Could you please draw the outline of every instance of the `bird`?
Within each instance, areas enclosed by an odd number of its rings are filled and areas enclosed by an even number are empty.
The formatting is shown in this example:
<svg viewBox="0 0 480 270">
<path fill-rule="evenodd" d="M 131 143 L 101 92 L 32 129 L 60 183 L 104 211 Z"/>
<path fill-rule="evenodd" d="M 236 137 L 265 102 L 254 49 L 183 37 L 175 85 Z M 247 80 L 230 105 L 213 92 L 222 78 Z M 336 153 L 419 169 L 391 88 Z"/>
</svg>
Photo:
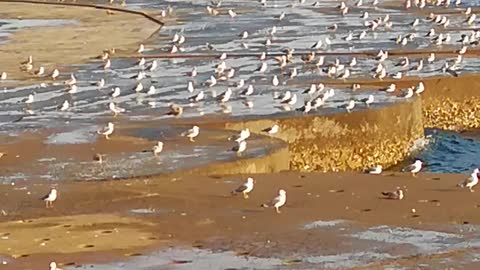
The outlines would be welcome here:
<svg viewBox="0 0 480 270">
<path fill-rule="evenodd" d="M 231 88 L 227 88 L 227 90 L 218 96 L 217 99 L 219 102 L 224 103 L 228 101 L 231 97 L 233 92 Z"/>
<path fill-rule="evenodd" d="M 97 133 L 103 135 L 107 140 L 111 139 L 109 137 L 114 131 L 114 124 L 111 122 L 110 122 L 101 130 L 97 131 Z"/>
<path fill-rule="evenodd" d="M 372 95 L 370 95 L 366 98 L 364 98 L 359 101 L 363 102 L 368 108 L 374 101 L 374 96 Z"/>
<path fill-rule="evenodd" d="M 168 115 L 172 115 L 176 117 L 178 117 L 182 115 L 183 111 L 183 107 L 180 106 L 175 104 L 171 104 L 169 107 L 169 111 L 165 114 Z"/>
<path fill-rule="evenodd" d="M 469 189 L 471 191 L 469 192 L 474 192 L 473 187 L 477 185 L 479 181 L 479 172 L 480 172 L 479 168 L 475 168 L 469 177 L 457 185 L 458 187 L 465 188 L 465 187 Z"/>
<path fill-rule="evenodd" d="M 69 101 L 67 100 L 65 100 L 61 106 L 60 109 L 60 111 L 67 111 L 69 109 L 70 105 Z"/>
<path fill-rule="evenodd" d="M 194 142 L 194 138 L 198 136 L 199 134 L 199 127 L 197 126 L 193 126 L 193 127 L 185 132 L 182 133 L 181 136 L 185 136 L 188 137 L 191 142 Z"/>
<path fill-rule="evenodd" d="M 145 51 L 145 47 L 144 44 L 140 44 L 138 49 L 137 52 L 137 53 L 141 53 L 140 54 L 144 52 Z"/>
<path fill-rule="evenodd" d="M 58 69 L 54 69 L 51 75 L 52 80 L 56 80 L 60 74 L 60 73 Z"/>
<path fill-rule="evenodd" d="M 422 169 L 423 162 L 421 160 L 417 159 L 414 163 L 403 168 L 402 171 L 405 172 L 407 171 L 413 174 L 411 175 L 415 177 L 417 173 L 421 171 Z"/>
<path fill-rule="evenodd" d="M 271 135 L 278 133 L 279 129 L 279 126 L 276 124 L 271 127 L 263 129 L 262 131 L 267 133 Z"/>
<path fill-rule="evenodd" d="M 234 153 L 235 151 L 238 156 L 241 156 L 244 151 L 246 150 L 247 146 L 247 142 L 243 140 L 241 141 L 237 141 L 237 145 L 232 148 L 232 150 Z"/>
<path fill-rule="evenodd" d="M 52 187 L 49 193 L 43 197 L 42 196 L 41 200 L 45 201 L 46 204 L 46 208 L 49 208 L 53 207 L 53 203 L 57 198 L 57 191 L 55 187 Z"/>
<path fill-rule="evenodd" d="M 246 129 L 239 131 L 241 132 L 237 135 L 230 137 L 229 140 L 233 140 L 237 142 L 243 141 L 249 138 L 251 134 L 249 128 L 246 128 Z"/>
<path fill-rule="evenodd" d="M 381 192 L 385 199 L 396 200 L 402 200 L 404 197 L 404 193 L 402 189 L 398 189 L 395 191 L 387 191 Z"/>
<path fill-rule="evenodd" d="M 188 98 L 190 102 L 191 101 L 198 102 L 204 99 L 205 96 L 204 91 L 200 91 L 198 94 L 191 96 Z"/>
<path fill-rule="evenodd" d="M 378 175 L 382 173 L 383 169 L 382 165 L 377 165 L 377 166 L 370 168 L 365 171 L 365 173 L 371 174 Z"/>
<path fill-rule="evenodd" d="M 271 202 L 260 205 L 265 208 L 272 207 L 274 207 L 277 213 L 281 213 L 279 209 L 281 207 L 284 205 L 285 205 L 287 197 L 286 196 L 286 191 L 282 189 L 280 189 L 278 193 L 278 197 L 277 195 Z"/>
<path fill-rule="evenodd" d="M 59 268 L 58 269 L 56 262 L 51 262 L 49 266 L 50 266 L 50 270 L 63 270 Z"/>
<path fill-rule="evenodd" d="M 157 156 L 161 153 L 163 149 L 164 143 L 160 141 L 158 141 L 156 145 L 153 146 L 152 151 L 155 156 Z"/>
<path fill-rule="evenodd" d="M 114 102 L 110 102 L 109 104 L 109 108 L 111 112 L 112 111 L 114 115 L 114 117 L 121 113 L 125 112 L 126 110 L 123 108 L 117 106 Z"/>
<path fill-rule="evenodd" d="M 244 199 L 248 199 L 249 198 L 248 193 L 249 193 L 253 190 L 254 186 L 254 179 L 250 177 L 248 177 L 246 182 L 231 192 L 232 195 L 235 195 L 242 192 Z"/>
</svg>

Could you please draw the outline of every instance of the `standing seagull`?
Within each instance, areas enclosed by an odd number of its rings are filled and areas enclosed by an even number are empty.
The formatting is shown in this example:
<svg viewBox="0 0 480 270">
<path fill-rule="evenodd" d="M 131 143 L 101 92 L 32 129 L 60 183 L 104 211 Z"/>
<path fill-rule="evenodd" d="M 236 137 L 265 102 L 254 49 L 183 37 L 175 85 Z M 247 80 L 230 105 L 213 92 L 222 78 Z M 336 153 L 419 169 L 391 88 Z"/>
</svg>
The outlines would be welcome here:
<svg viewBox="0 0 480 270">
<path fill-rule="evenodd" d="M 160 141 L 158 141 L 156 145 L 152 148 L 152 151 L 156 157 L 157 156 L 161 153 L 163 149 L 164 143 Z"/>
<path fill-rule="evenodd" d="M 232 148 L 232 152 L 233 151 L 237 153 L 237 156 L 241 156 L 244 151 L 246 150 L 247 146 L 247 142 L 243 140 L 244 141 L 237 141 L 238 145 L 237 145 Z"/>
<path fill-rule="evenodd" d="M 278 133 L 279 129 L 279 126 L 277 124 L 273 125 L 273 126 L 262 130 L 262 131 L 267 133 L 270 134 L 274 134 Z"/>
<path fill-rule="evenodd" d="M 101 130 L 96 132 L 99 134 L 104 135 L 107 140 L 111 139 L 109 137 L 114 131 L 114 124 L 111 122 L 110 122 Z"/>
<path fill-rule="evenodd" d="M 236 189 L 231 192 L 233 196 L 239 193 L 242 193 L 245 199 L 247 199 L 249 198 L 248 193 L 249 193 L 253 190 L 254 186 L 254 179 L 250 177 L 249 177 L 245 183 Z"/>
<path fill-rule="evenodd" d="M 386 198 L 384 199 L 397 200 L 402 200 L 404 197 L 403 190 L 399 189 L 398 190 L 391 192 L 382 192 L 382 195 Z"/>
<path fill-rule="evenodd" d="M 469 188 L 470 192 L 474 192 L 473 187 L 477 185 L 479 181 L 478 175 L 479 173 L 479 168 L 475 168 L 470 177 L 465 180 L 457 185 L 458 187 L 465 188 L 465 187 Z"/>
<path fill-rule="evenodd" d="M 58 268 L 56 262 L 51 262 L 50 265 L 50 270 L 61 270 L 63 269 Z"/>
<path fill-rule="evenodd" d="M 46 208 L 48 208 L 53 207 L 53 203 L 57 198 L 57 192 L 56 188 L 53 187 L 48 194 L 41 198 L 42 200 L 46 202 Z"/>
<path fill-rule="evenodd" d="M 180 135 L 188 137 L 191 142 L 194 142 L 194 138 L 198 136 L 199 134 L 199 127 L 197 126 L 193 126 L 192 128 L 185 132 Z"/>
<path fill-rule="evenodd" d="M 270 203 L 266 204 L 262 204 L 262 207 L 266 207 L 264 208 L 270 207 L 274 207 L 277 213 L 281 213 L 280 212 L 279 208 L 286 204 L 286 191 L 282 189 L 280 189 L 278 194 Z"/>
<path fill-rule="evenodd" d="M 414 163 L 402 169 L 403 172 L 407 171 L 411 172 L 414 177 L 416 176 L 416 173 L 420 172 L 422 168 L 423 163 L 422 161 L 417 159 Z"/>
</svg>

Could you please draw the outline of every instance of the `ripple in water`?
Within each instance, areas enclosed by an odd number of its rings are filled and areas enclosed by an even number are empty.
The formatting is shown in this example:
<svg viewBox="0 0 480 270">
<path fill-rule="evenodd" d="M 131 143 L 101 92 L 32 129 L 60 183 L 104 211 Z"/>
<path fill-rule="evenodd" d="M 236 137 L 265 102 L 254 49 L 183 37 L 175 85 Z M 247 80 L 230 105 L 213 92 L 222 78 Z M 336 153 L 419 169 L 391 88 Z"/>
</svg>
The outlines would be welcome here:
<svg viewBox="0 0 480 270">
<path fill-rule="evenodd" d="M 434 130 L 426 130 L 426 136 L 431 135 L 431 142 L 419 156 L 422 159 L 429 165 L 425 167 L 424 171 L 428 172 L 443 173 L 468 173 L 480 165 L 480 140 L 478 139 L 468 138 L 454 132 Z"/>
</svg>

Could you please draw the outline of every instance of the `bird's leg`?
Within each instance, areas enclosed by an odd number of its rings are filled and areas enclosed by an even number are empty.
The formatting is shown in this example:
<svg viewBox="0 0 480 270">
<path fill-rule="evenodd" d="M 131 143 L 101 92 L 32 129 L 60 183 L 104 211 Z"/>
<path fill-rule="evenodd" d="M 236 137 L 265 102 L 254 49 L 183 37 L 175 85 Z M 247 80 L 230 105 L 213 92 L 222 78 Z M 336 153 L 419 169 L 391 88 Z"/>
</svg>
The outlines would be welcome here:
<svg viewBox="0 0 480 270">
<path fill-rule="evenodd" d="M 416 175 L 416 173 L 412 173 L 413 178 L 414 177 L 418 177 Z"/>
<path fill-rule="evenodd" d="M 275 207 L 276 211 L 276 213 L 280 214 L 281 213 L 278 207 Z"/>
<path fill-rule="evenodd" d="M 194 142 L 194 139 L 191 137 L 189 137 L 190 142 Z"/>
<path fill-rule="evenodd" d="M 248 194 L 244 192 L 243 195 L 244 195 L 244 199 L 248 199 L 249 198 Z"/>
<path fill-rule="evenodd" d="M 46 208 L 49 208 L 49 202 L 48 201 L 44 201 L 46 202 Z"/>
<path fill-rule="evenodd" d="M 110 140 L 109 135 L 107 135 L 104 137 L 108 140 Z"/>
<path fill-rule="evenodd" d="M 475 192 L 472 188 L 471 186 L 470 189 L 469 187 L 470 192 Z"/>
</svg>

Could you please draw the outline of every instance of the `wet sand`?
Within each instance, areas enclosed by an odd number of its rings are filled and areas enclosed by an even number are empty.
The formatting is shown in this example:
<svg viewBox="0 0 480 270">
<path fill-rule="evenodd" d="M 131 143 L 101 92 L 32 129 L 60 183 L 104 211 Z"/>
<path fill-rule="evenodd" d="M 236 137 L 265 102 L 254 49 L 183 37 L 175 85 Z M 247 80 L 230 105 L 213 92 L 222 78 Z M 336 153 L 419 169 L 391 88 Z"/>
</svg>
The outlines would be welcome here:
<svg viewBox="0 0 480 270">
<path fill-rule="evenodd" d="M 95 182 L 69 182 L 58 184 L 59 198 L 53 209 L 46 209 L 44 203 L 38 198 L 48 192 L 50 184 L 43 182 L 24 185 L 20 183 L 14 186 L 0 186 L 1 204 L 4 215 L 0 224 L 0 234 L 9 238 L 0 242 L 0 254 L 18 258 L 10 264 L 9 269 L 31 269 L 39 263 L 54 259 L 66 263 L 73 260 L 76 264 L 123 257 L 129 254 L 173 246 L 197 247 L 230 250 L 255 256 L 279 256 L 287 258 L 302 246 L 306 254 L 320 244 L 325 249 L 339 250 L 338 237 L 333 234 L 310 235 L 309 231 L 299 230 L 303 225 L 318 220 L 345 220 L 357 222 L 363 226 L 380 225 L 405 226 L 415 228 L 432 228 L 442 224 L 480 224 L 479 205 L 478 194 L 458 189 L 454 186 L 466 175 L 445 175 L 423 174 L 415 178 L 405 174 L 386 172 L 382 177 L 351 173 L 333 174 L 308 173 L 284 173 L 254 176 L 257 184 L 249 199 L 245 200 L 240 196 L 232 197 L 229 192 L 243 182 L 242 176 L 228 177 L 160 177 L 121 181 Z M 263 209 L 259 206 L 273 197 L 279 188 L 284 188 L 289 196 L 281 214 L 277 214 L 271 209 Z M 406 198 L 401 201 L 380 199 L 380 191 L 393 190 L 397 187 L 406 188 Z M 260 248 L 266 239 L 274 240 L 276 244 L 268 248 Z M 104 251 L 108 256 L 88 256 L 90 252 Z M 148 209 L 146 214 L 132 213 L 131 209 Z"/>
<path fill-rule="evenodd" d="M 158 30 L 160 26 L 140 16 L 118 12 L 114 12 L 110 15 L 104 10 L 97 10 L 92 8 L 37 5 L 32 8 L 32 4 L 0 3 L 0 16 L 4 19 L 34 19 L 47 20 L 51 19 L 64 20 L 66 24 L 61 27 L 51 26 L 34 27 L 13 32 L 9 37 L 9 42 L 0 45 L 0 57 L 2 61 L 2 71 L 7 72 L 9 80 L 15 80 L 15 82 L 3 82 L 2 86 L 31 84 L 39 78 L 19 70 L 19 64 L 27 59 L 29 55 L 34 56 L 34 70 L 38 69 L 40 65 L 45 67 L 47 76 L 57 67 L 61 73 L 72 69 L 67 65 L 78 64 L 101 55 L 103 50 L 114 48 L 120 51 L 135 51 L 137 46 Z"/>
</svg>

